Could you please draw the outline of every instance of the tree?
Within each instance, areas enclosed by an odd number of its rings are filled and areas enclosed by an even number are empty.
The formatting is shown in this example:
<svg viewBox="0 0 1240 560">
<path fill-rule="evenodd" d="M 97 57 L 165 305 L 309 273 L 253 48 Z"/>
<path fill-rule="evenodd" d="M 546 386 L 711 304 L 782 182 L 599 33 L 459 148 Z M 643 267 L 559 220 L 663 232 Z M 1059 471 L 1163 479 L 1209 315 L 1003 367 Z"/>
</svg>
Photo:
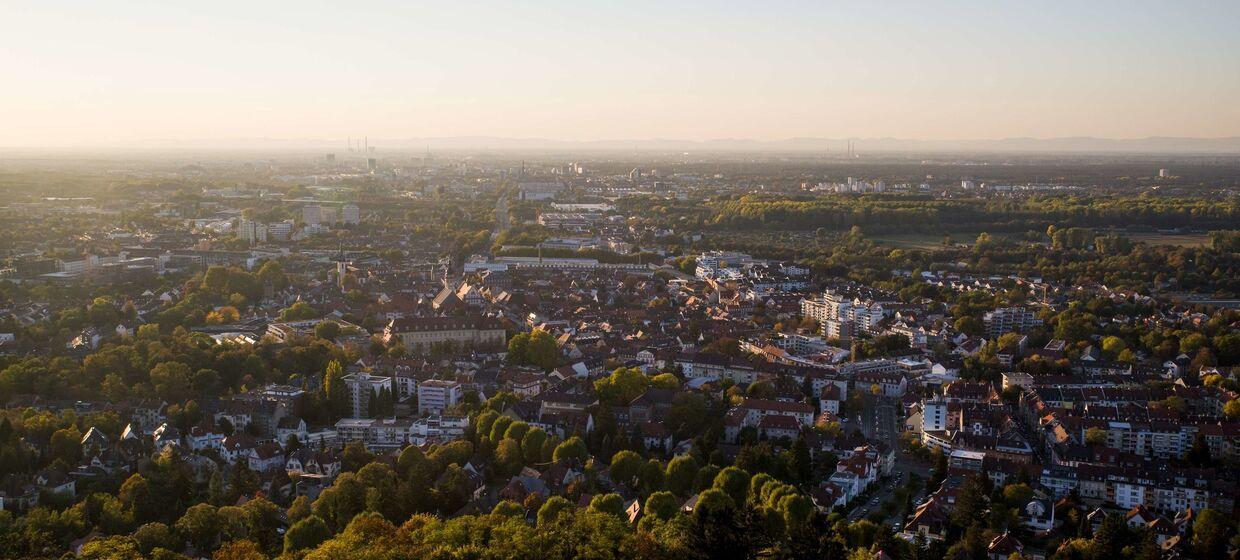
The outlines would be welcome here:
<svg viewBox="0 0 1240 560">
<path fill-rule="evenodd" d="M 289 307 L 282 310 L 279 316 L 281 321 L 297 321 L 314 319 L 320 316 L 319 312 L 303 301 L 297 301 Z"/>
<path fill-rule="evenodd" d="M 1194 439 L 1189 451 L 1185 457 L 1189 464 L 1198 467 L 1206 467 L 1212 465 L 1212 456 L 1207 442 L 1203 433 L 1197 432 L 1194 437 Z"/>
<path fill-rule="evenodd" d="M 334 342 L 339 335 L 341 331 L 340 325 L 333 321 L 320 321 L 315 327 L 314 332 L 316 337 L 326 340 Z"/>
<path fill-rule="evenodd" d="M 1101 428 L 1095 427 L 1091 427 L 1086 430 L 1085 437 L 1085 443 L 1091 446 L 1096 446 L 1094 447 L 1105 445 L 1107 440 L 1107 432 Z"/>
<path fill-rule="evenodd" d="M 141 474 L 135 473 L 123 483 L 118 492 L 117 498 L 132 514 L 135 522 L 141 523 L 153 520 L 159 515 L 158 506 L 152 493 L 151 485 Z"/>
<path fill-rule="evenodd" d="M 285 554 L 316 547 L 331 537 L 331 532 L 322 518 L 313 515 L 292 525 L 285 534 L 283 550 Z"/>
<path fill-rule="evenodd" d="M 345 374 L 340 362 L 332 360 L 328 365 L 324 377 L 324 389 L 332 419 L 344 417 L 350 414 L 349 405 L 349 390 L 343 379 Z"/>
<path fill-rule="evenodd" d="M 256 543 L 250 540 L 241 539 L 227 542 L 221 545 L 212 556 L 212 560 L 267 560 L 267 556 L 262 551 Z"/>
<path fill-rule="evenodd" d="M 435 462 L 441 468 L 451 464 L 463 465 L 468 462 L 474 453 L 474 447 L 470 442 L 462 440 L 457 440 L 433 449 L 427 457 Z"/>
<path fill-rule="evenodd" d="M 1160 401 L 1156 401 L 1156 404 L 1161 407 L 1173 411 L 1178 414 L 1183 414 L 1187 412 L 1187 404 L 1182 397 L 1170 396 Z"/>
<path fill-rule="evenodd" d="M 791 462 L 790 467 L 799 484 L 808 484 L 812 482 L 813 474 L 813 464 L 807 443 L 803 435 L 799 435 L 793 445 L 790 455 Z"/>
<path fill-rule="evenodd" d="M 808 497 L 798 494 L 794 494 L 783 497 L 780 501 L 778 508 L 783 517 L 786 530 L 791 533 L 796 530 L 806 527 L 811 517 L 814 510 L 813 504 Z"/>
<path fill-rule="evenodd" d="M 504 438 L 510 438 L 519 443 L 523 440 L 524 437 L 531 427 L 525 422 L 521 421 L 514 421 L 507 427 L 502 436 Z"/>
<path fill-rule="evenodd" d="M 240 320 L 240 314 L 236 307 L 230 306 L 222 306 L 208 313 L 204 321 L 210 325 L 221 325 L 235 323 Z"/>
<path fill-rule="evenodd" d="M 552 496 L 542 505 L 537 514 L 537 525 L 541 527 L 545 526 L 552 522 L 563 512 L 570 511 L 572 504 L 568 500 L 560 496 Z"/>
<path fill-rule="evenodd" d="M 680 388 L 680 380 L 675 374 L 669 373 L 663 373 L 650 378 L 650 386 L 663 389 L 675 390 Z"/>
<path fill-rule="evenodd" d="M 1209 341 L 1203 334 L 1197 333 L 1192 333 L 1180 339 L 1180 352 L 1187 355 L 1195 355 L 1199 350 L 1207 345 Z"/>
<path fill-rule="evenodd" d="M 82 448 L 81 444 L 82 434 L 74 425 L 54 431 L 50 439 L 48 446 L 49 458 L 54 461 L 59 460 L 69 465 L 77 465 L 82 453 Z"/>
<path fill-rule="evenodd" d="M 240 508 L 244 522 L 247 539 L 257 544 L 262 550 L 273 553 L 277 553 L 281 544 L 281 537 L 279 531 L 284 526 L 283 511 L 280 507 L 264 497 L 258 496 L 244 503 Z"/>
<path fill-rule="evenodd" d="M 355 441 L 346 445 L 343 450 L 341 456 L 341 470 L 347 472 L 354 472 L 359 470 L 374 460 L 374 455 L 368 451 L 361 442 Z"/>
<path fill-rule="evenodd" d="M 114 302 L 107 296 L 96 298 L 87 308 L 87 316 L 90 322 L 96 326 L 104 326 L 116 323 L 120 318 L 120 314 Z"/>
<path fill-rule="evenodd" d="M 686 497 L 694 491 L 694 482 L 699 469 L 697 461 L 689 454 L 675 456 L 667 465 L 665 476 L 665 483 L 668 490 L 681 497 Z"/>
<path fill-rule="evenodd" d="M 710 420 L 709 402 L 706 397 L 695 392 L 682 392 L 673 397 L 672 404 L 667 416 L 666 425 L 678 438 L 685 438 L 700 435 L 707 426 Z"/>
<path fill-rule="evenodd" d="M 1212 344 L 1220 364 L 1229 365 L 1240 365 L 1240 332 L 1231 332 L 1213 337 Z"/>
<path fill-rule="evenodd" d="M 584 441 L 579 436 L 573 436 L 558 445 L 554 450 L 552 457 L 554 461 L 559 462 L 565 460 L 577 460 L 584 463 L 589 457 L 589 451 Z"/>
<path fill-rule="evenodd" d="M 495 455 L 497 471 L 504 476 L 512 476 L 518 474 L 524 465 L 524 459 L 522 451 L 519 444 L 514 440 L 510 438 L 504 438 L 498 444 Z"/>
<path fill-rule="evenodd" d="M 617 494 L 609 493 L 595 496 L 591 501 L 588 508 L 589 511 L 594 512 L 610 514 L 622 518 L 625 514 L 624 500 Z"/>
<path fill-rule="evenodd" d="M 647 388 L 648 378 L 637 368 L 617 368 L 610 376 L 595 381 L 594 386 L 600 400 L 618 406 L 624 406 L 640 395 Z"/>
<path fill-rule="evenodd" d="M 741 504 L 745 503 L 747 499 L 750 479 L 749 473 L 736 467 L 732 466 L 724 469 L 714 478 L 713 488 L 723 491 L 730 497 L 735 504 Z"/>
<path fill-rule="evenodd" d="M 1033 492 L 1028 484 L 1020 483 L 1016 484 L 1008 484 L 1003 489 L 1004 501 L 1011 507 L 1020 508 L 1027 504 L 1033 496 Z"/>
<path fill-rule="evenodd" d="M 257 278 L 263 285 L 272 287 L 276 290 L 283 290 L 288 284 L 287 277 L 280 263 L 273 260 L 269 260 L 264 262 L 256 274 Z"/>
<path fill-rule="evenodd" d="M 305 495 L 296 497 L 286 512 L 286 516 L 288 524 L 293 524 L 312 515 L 311 503 Z"/>
<path fill-rule="evenodd" d="M 488 440 L 494 443 L 499 442 L 504 436 L 509 426 L 513 423 L 513 419 L 507 416 L 499 416 L 492 422 L 491 429 L 488 434 L 480 434 L 482 435 L 486 435 Z"/>
<path fill-rule="evenodd" d="M 224 476 L 221 470 L 217 469 L 212 474 L 208 482 L 207 503 L 218 506 L 224 503 L 226 491 L 226 486 Z"/>
<path fill-rule="evenodd" d="M 664 467 L 660 461 L 655 458 L 651 458 L 642 466 L 639 472 L 639 482 L 642 493 L 648 495 L 656 491 L 662 490 L 664 482 Z"/>
<path fill-rule="evenodd" d="M 121 536 L 111 536 L 93 540 L 83 545 L 81 551 L 77 558 L 84 560 L 141 560 L 145 557 L 138 549 L 134 538 Z"/>
<path fill-rule="evenodd" d="M 1099 558 L 1110 558 L 1119 557 L 1123 548 L 1131 539 L 1131 532 L 1120 515 L 1106 515 L 1094 536 L 1094 541 L 1097 547 Z"/>
<path fill-rule="evenodd" d="M 158 395 L 163 399 L 170 402 L 181 402 L 192 396 L 191 381 L 194 372 L 186 365 L 180 362 L 172 361 L 167 361 L 154 366 L 150 372 L 150 380 Z"/>
<path fill-rule="evenodd" d="M 520 365 L 534 365 L 548 371 L 559 364 L 560 356 L 558 344 L 552 335 L 543 329 L 536 329 L 528 333 L 520 333 L 509 339 L 507 359 L 512 363 Z"/>
<path fill-rule="evenodd" d="M 527 463 L 537 463 L 543 461 L 543 448 L 547 438 L 545 433 L 541 428 L 535 427 L 527 432 L 521 441 L 522 451 Z"/>
<path fill-rule="evenodd" d="M 1189 370 L 1193 372 L 1200 372 L 1203 367 L 1211 366 L 1215 366 L 1218 362 L 1210 348 L 1202 346 L 1197 352 L 1190 363 Z"/>
<path fill-rule="evenodd" d="M 706 516 L 717 513 L 723 510 L 735 509 L 736 505 L 730 496 L 724 491 L 718 488 L 712 488 L 701 493 L 694 510 L 695 516 L 700 518 Z"/>
<path fill-rule="evenodd" d="M 559 364 L 560 358 L 559 348 L 553 336 L 547 331 L 540 329 L 536 329 L 530 333 L 529 345 L 526 351 L 528 363 L 549 371 Z"/>
<path fill-rule="evenodd" d="M 1192 527 L 1191 547 L 1199 558 L 1223 558 L 1227 547 L 1227 540 L 1235 521 L 1212 509 L 1203 509 Z"/>
<path fill-rule="evenodd" d="M 434 486 L 435 505 L 441 515 L 447 515 L 463 507 L 467 502 L 473 488 L 468 475 L 456 462 L 447 466 Z"/>
<path fill-rule="evenodd" d="M 510 517 L 524 517 L 525 513 L 525 510 L 522 505 L 510 500 L 502 500 L 496 504 L 492 510 L 491 514 L 494 515 Z"/>
<path fill-rule="evenodd" d="M 489 438 L 495 422 L 500 416 L 498 412 L 494 410 L 487 409 L 479 413 L 473 417 L 472 425 L 474 433 L 478 438 Z"/>
<path fill-rule="evenodd" d="M 397 475 L 404 480 L 408 480 L 417 473 L 423 473 L 425 469 L 429 466 L 429 461 L 423 451 L 417 447 L 412 445 L 404 447 L 397 459 L 396 468 Z"/>
<path fill-rule="evenodd" d="M 679 508 L 679 501 L 671 492 L 663 491 L 652 493 L 647 499 L 644 505 L 643 510 L 646 517 L 652 517 L 664 521 L 670 520 L 677 512 Z"/>
<path fill-rule="evenodd" d="M 170 527 L 163 523 L 153 522 L 138 527 L 132 535 L 140 552 L 144 554 L 149 554 L 156 548 L 163 548 L 169 550 L 178 550 L 183 546 L 184 540 L 175 535 Z"/>
<path fill-rule="evenodd" d="M 625 450 L 617 453 L 612 457 L 610 468 L 611 479 L 618 484 L 630 485 L 644 465 L 642 458 L 636 452 Z"/>
<path fill-rule="evenodd" d="M 529 364 L 529 356 L 528 352 L 530 336 L 528 333 L 518 333 L 509 339 L 506 358 L 511 363 L 521 365 Z"/>
<path fill-rule="evenodd" d="M 717 477 L 721 469 L 717 465 L 711 464 L 706 464 L 699 469 L 694 480 L 694 489 L 698 492 L 704 491 L 712 488 L 714 481 Z"/>
<path fill-rule="evenodd" d="M 1114 336 L 1107 336 L 1102 339 L 1102 350 L 1109 356 L 1116 357 L 1127 348 L 1126 342 L 1121 338 Z"/>
<path fill-rule="evenodd" d="M 1224 414 L 1228 419 L 1233 421 L 1240 420 L 1240 398 L 1228 401 L 1224 407 Z"/>
<path fill-rule="evenodd" d="M 207 504 L 198 504 L 188 508 L 183 516 L 176 522 L 175 527 L 178 533 L 188 540 L 197 548 L 204 551 L 210 550 L 214 545 L 223 525 L 223 520 L 214 506 Z"/>
<path fill-rule="evenodd" d="M 965 528 L 969 527 L 984 514 L 986 508 L 987 494 L 985 487 L 984 475 L 976 475 L 970 477 L 966 480 L 958 497 L 950 518 L 957 527 Z"/>
</svg>

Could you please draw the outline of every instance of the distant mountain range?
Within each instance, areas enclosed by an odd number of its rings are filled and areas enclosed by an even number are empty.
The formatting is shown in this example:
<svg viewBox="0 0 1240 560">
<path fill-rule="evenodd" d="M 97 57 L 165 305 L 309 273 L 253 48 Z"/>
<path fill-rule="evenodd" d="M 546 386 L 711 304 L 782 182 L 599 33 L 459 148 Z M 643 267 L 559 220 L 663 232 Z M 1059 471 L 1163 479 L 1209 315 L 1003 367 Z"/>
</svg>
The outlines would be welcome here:
<svg viewBox="0 0 1240 560">
<path fill-rule="evenodd" d="M 922 140 L 891 138 L 794 138 L 770 141 L 733 138 L 707 140 L 653 139 L 577 141 L 540 138 L 508 138 L 485 136 L 460 136 L 452 137 L 370 138 L 369 143 L 381 155 L 394 151 L 453 150 L 536 151 L 611 151 L 768 152 L 843 154 L 851 140 L 856 153 L 1033 153 L 1240 154 L 1240 137 L 1209 138 L 1161 137 L 1122 139 L 1086 137 L 985 139 L 971 140 Z M 146 140 L 113 147 L 122 149 L 219 150 L 311 150 L 341 153 L 347 151 L 347 140 L 254 138 L 203 140 Z"/>
</svg>

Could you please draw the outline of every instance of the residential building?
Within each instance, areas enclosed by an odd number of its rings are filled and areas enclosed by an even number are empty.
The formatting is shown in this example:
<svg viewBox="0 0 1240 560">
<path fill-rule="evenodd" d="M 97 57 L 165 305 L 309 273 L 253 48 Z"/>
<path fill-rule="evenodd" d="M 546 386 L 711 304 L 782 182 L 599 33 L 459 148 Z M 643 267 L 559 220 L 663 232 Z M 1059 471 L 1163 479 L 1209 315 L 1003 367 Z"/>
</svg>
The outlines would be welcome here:
<svg viewBox="0 0 1240 560">
<path fill-rule="evenodd" d="M 460 382 L 444 380 L 433 379 L 422 382 L 418 386 L 418 414 L 425 414 L 429 413 L 440 414 L 453 407 L 458 403 L 462 395 L 462 388 Z"/>
</svg>

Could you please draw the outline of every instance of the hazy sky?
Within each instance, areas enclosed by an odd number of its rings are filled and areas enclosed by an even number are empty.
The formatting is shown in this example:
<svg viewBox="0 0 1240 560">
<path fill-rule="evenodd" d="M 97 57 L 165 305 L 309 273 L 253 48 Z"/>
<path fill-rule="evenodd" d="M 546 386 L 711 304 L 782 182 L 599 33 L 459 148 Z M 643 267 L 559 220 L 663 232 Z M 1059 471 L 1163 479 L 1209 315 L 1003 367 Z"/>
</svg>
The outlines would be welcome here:
<svg viewBox="0 0 1240 560">
<path fill-rule="evenodd" d="M 413 137 L 480 135 L 564 139 L 879 137 L 934 139 L 1089 136 L 1240 136 L 1240 2 L 1230 0 L 1157 2 L 1130 1 L 732 2 L 415 2 L 121 1 L 73 2 L 0 0 L 0 146 L 109 145 L 154 139 Z"/>
</svg>

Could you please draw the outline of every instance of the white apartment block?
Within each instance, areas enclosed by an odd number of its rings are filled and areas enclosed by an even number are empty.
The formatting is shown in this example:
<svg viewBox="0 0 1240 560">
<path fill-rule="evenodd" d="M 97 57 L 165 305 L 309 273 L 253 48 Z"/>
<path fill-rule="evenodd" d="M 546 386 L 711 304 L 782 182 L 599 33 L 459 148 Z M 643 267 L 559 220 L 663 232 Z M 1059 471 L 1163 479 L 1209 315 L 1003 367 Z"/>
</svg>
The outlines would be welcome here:
<svg viewBox="0 0 1240 560">
<path fill-rule="evenodd" d="M 983 320 L 987 334 L 991 338 L 996 338 L 1009 332 L 1016 332 L 1020 333 L 1042 325 L 1042 320 L 1037 317 L 1034 310 L 1026 307 L 1010 307 L 996 309 L 985 314 Z"/>
<path fill-rule="evenodd" d="M 883 303 L 856 298 L 850 299 L 837 292 L 827 290 L 819 298 L 801 300 L 801 311 L 803 316 L 818 321 L 823 327 L 824 334 L 832 338 L 846 339 L 854 332 L 873 333 L 879 322 L 889 314 Z"/>
<path fill-rule="evenodd" d="M 349 400 L 353 418 L 360 418 L 369 415 L 370 400 L 376 396 L 380 391 L 385 389 L 390 392 L 393 390 L 392 377 L 372 375 L 364 372 L 360 372 L 347 375 L 342 378 L 349 390 Z"/>
<path fill-rule="evenodd" d="M 425 414 L 430 413 L 441 414 L 458 403 L 462 395 L 462 388 L 460 382 L 452 381 L 431 379 L 418 384 L 418 414 Z"/>
</svg>

